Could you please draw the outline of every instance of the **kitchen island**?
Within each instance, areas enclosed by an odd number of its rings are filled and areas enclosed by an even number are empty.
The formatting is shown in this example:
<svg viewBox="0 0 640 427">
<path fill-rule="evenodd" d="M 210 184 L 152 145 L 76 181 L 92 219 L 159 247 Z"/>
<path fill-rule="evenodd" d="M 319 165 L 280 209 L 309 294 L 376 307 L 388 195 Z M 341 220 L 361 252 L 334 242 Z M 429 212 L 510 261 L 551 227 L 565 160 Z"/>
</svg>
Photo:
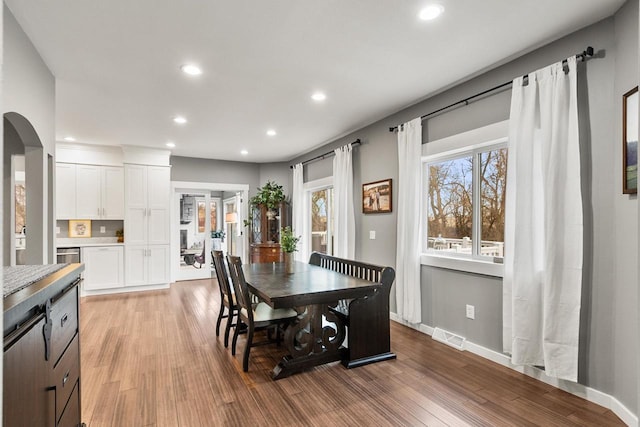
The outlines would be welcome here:
<svg viewBox="0 0 640 427">
<path fill-rule="evenodd" d="M 3 335 L 4 339 L 3 416 L 3 425 L 76 426 L 81 425 L 80 398 L 80 368 L 79 347 L 78 286 L 84 266 L 80 263 L 48 266 L 20 266 L 3 268 L 4 319 Z"/>
</svg>

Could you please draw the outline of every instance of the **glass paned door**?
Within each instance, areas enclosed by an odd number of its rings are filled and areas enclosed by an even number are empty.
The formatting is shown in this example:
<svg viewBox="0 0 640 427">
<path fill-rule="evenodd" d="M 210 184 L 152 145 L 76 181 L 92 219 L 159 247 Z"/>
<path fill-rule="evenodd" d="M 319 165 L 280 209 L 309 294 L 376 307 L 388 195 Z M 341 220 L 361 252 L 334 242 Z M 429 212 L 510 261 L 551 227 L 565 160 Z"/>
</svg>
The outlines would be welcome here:
<svg viewBox="0 0 640 427">
<path fill-rule="evenodd" d="M 179 266 L 176 280 L 186 280 L 203 279 L 211 277 L 211 230 L 212 208 L 216 209 L 210 195 L 205 193 L 185 192 L 179 194 L 180 223 L 178 228 L 179 236 Z"/>
<path fill-rule="evenodd" d="M 314 251 L 329 254 L 333 254 L 333 206 L 332 202 L 333 188 L 325 188 L 316 191 L 312 191 L 310 195 L 311 231 L 311 251 Z"/>
</svg>

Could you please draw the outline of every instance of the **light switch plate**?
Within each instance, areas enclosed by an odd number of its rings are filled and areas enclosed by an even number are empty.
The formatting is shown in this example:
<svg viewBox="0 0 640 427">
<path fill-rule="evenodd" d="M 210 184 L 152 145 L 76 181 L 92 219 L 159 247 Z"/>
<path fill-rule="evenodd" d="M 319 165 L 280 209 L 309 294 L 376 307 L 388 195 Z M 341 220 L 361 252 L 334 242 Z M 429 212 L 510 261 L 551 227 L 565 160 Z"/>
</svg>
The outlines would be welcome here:
<svg viewBox="0 0 640 427">
<path fill-rule="evenodd" d="M 56 234 L 60 234 L 61 230 L 60 231 L 60 227 L 56 226 Z"/>
<path fill-rule="evenodd" d="M 376 231 L 374 230 L 370 230 L 369 233 L 369 238 L 372 240 L 376 239 Z"/>
<path fill-rule="evenodd" d="M 102 234 L 106 233 L 106 227 L 104 226 L 100 226 L 100 233 Z"/>
</svg>

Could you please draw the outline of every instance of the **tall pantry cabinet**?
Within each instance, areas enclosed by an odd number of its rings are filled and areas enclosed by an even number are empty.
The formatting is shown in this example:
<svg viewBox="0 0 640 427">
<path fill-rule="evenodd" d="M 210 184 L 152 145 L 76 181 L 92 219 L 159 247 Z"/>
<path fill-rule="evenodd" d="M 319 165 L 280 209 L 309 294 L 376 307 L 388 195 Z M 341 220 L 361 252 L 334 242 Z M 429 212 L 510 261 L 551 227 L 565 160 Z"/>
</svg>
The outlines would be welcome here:
<svg viewBox="0 0 640 427">
<path fill-rule="evenodd" d="M 170 248 L 170 220 L 169 216 L 170 196 L 170 166 L 155 166 L 135 164 L 125 164 L 125 280 L 126 286 L 136 286 L 166 284 L 170 282 L 169 260 Z"/>
</svg>

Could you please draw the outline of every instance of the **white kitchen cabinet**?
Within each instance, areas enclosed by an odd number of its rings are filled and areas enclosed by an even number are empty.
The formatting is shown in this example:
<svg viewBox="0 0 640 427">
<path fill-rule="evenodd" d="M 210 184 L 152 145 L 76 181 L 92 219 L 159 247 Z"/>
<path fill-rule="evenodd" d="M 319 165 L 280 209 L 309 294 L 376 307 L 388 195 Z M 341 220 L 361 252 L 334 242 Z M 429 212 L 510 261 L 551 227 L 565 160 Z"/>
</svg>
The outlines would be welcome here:
<svg viewBox="0 0 640 427">
<path fill-rule="evenodd" d="M 124 216 L 124 175 L 123 168 L 119 167 L 102 166 L 78 164 L 58 164 L 57 165 L 57 219 L 83 219 L 122 220 Z M 74 191 L 68 191 L 71 187 Z"/>
<path fill-rule="evenodd" d="M 125 261 L 126 269 L 125 278 L 126 286 L 134 286 L 169 283 L 169 264 L 170 222 L 169 217 L 170 195 L 170 168 L 166 166 L 153 166 L 125 164 Z"/>
<path fill-rule="evenodd" d="M 127 245 L 125 250 L 126 264 L 126 286 L 137 286 L 163 284 L 169 283 L 170 279 L 169 274 L 169 257 L 170 245 Z"/>
<path fill-rule="evenodd" d="M 76 197 L 76 210 L 77 218 L 86 219 L 99 219 L 101 216 L 101 193 L 100 195 L 101 179 L 100 174 L 101 170 L 99 166 L 87 165 L 76 165 L 76 186 L 77 190 Z"/>
<path fill-rule="evenodd" d="M 106 246 L 104 247 L 88 247 L 82 248 L 82 260 L 85 266 L 83 286 L 85 291 L 121 288 L 124 287 L 124 250 L 123 246 Z"/>
<path fill-rule="evenodd" d="M 84 165 L 77 165 L 76 170 L 76 184 L 77 188 L 76 207 L 77 217 L 84 219 L 100 219 L 107 220 L 124 218 L 124 174 L 123 169 L 119 167 L 115 167 Z"/>
<path fill-rule="evenodd" d="M 56 166 L 56 219 L 71 219 L 78 218 L 76 215 L 76 164 L 68 164 L 58 163 Z"/>
</svg>

